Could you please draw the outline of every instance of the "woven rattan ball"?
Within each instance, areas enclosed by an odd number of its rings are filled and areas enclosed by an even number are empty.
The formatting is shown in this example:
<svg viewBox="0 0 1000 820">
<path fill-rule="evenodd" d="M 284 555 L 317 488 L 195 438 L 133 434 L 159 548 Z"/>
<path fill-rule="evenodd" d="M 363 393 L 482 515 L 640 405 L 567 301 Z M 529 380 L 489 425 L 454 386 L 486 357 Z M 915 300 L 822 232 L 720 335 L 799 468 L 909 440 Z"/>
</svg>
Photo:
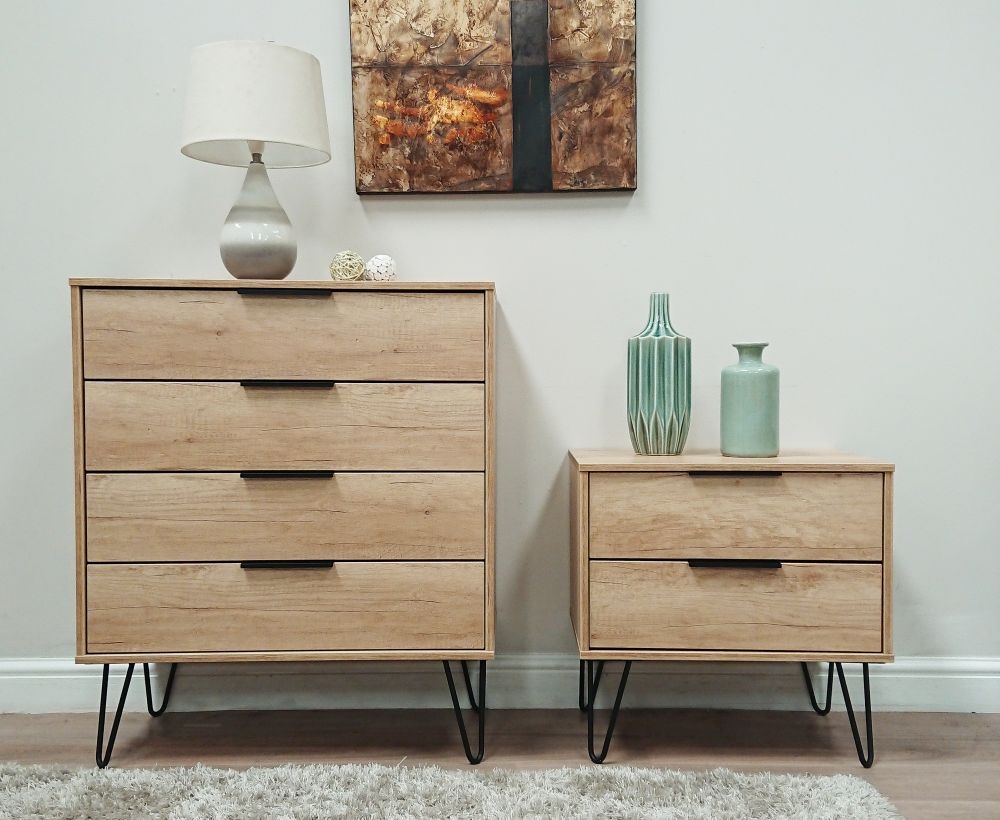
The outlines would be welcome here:
<svg viewBox="0 0 1000 820">
<path fill-rule="evenodd" d="M 362 257 L 353 251 L 345 250 L 336 254 L 330 264 L 329 268 L 331 276 L 334 280 L 356 280 L 361 278 L 365 271 L 365 263 Z"/>
</svg>

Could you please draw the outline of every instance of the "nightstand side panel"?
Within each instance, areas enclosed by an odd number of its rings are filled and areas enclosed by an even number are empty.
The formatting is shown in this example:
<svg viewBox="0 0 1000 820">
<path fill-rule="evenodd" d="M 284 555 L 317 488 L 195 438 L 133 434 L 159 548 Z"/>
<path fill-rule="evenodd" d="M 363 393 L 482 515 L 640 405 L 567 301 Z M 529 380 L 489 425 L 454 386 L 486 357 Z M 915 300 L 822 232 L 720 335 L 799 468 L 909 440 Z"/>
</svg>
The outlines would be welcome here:
<svg viewBox="0 0 1000 820">
<path fill-rule="evenodd" d="M 893 571 L 893 483 L 894 473 L 887 471 L 884 475 L 884 485 L 883 502 L 884 506 L 883 521 L 883 653 L 892 659 L 894 654 L 893 645 Z"/>
<path fill-rule="evenodd" d="M 73 387 L 75 525 L 76 543 L 76 651 L 78 656 L 86 653 L 87 633 L 86 568 L 87 563 L 86 540 L 86 523 L 87 517 L 86 500 L 85 444 L 84 389 L 82 337 L 83 327 L 81 288 L 73 285 L 70 290 L 71 300 L 71 332 Z"/>
<path fill-rule="evenodd" d="M 570 614 L 578 647 L 581 651 L 589 649 L 589 473 L 581 471 L 576 463 L 571 460 L 570 481 Z"/>
</svg>

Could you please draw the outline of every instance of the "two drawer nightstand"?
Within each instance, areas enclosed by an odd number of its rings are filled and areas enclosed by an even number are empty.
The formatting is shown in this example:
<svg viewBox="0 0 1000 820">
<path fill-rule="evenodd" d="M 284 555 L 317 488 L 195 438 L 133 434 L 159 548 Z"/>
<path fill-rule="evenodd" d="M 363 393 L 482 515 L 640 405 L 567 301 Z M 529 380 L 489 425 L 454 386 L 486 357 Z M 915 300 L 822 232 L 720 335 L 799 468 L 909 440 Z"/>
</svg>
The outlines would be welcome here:
<svg viewBox="0 0 1000 820">
<path fill-rule="evenodd" d="M 487 660 L 494 658 L 493 287 L 491 283 L 377 283 L 108 280 L 72 280 L 71 285 L 74 353 L 77 531 L 77 662 L 104 665 L 97 747 L 98 766 L 108 764 L 134 666 L 142 662 L 149 714 L 163 712 L 178 663 L 209 662 L 386 660 L 443 662 L 465 752 L 473 764 L 483 758 Z M 110 664 L 129 665 L 106 750 L 103 739 Z M 450 662 L 458 660 L 479 726 L 478 744 L 469 741 Z M 171 664 L 163 706 L 153 708 L 148 663 Z M 479 663 L 478 698 L 467 665 Z"/>
<path fill-rule="evenodd" d="M 830 711 L 834 671 L 839 677 L 860 761 L 867 768 L 874 762 L 868 664 L 891 662 L 891 542 L 893 465 L 842 455 L 792 455 L 758 459 L 727 458 L 720 455 L 639 456 L 627 451 L 581 450 L 571 452 L 571 616 L 580 654 L 580 708 L 588 712 L 588 750 L 595 763 L 606 759 L 632 661 L 793 661 L 801 664 L 812 706 L 821 715 Z M 601 750 L 594 751 L 594 698 L 607 660 L 626 662 Z M 866 743 L 862 742 L 842 666 L 845 661 L 862 663 Z M 806 663 L 829 661 L 825 706 L 818 704 Z"/>
</svg>

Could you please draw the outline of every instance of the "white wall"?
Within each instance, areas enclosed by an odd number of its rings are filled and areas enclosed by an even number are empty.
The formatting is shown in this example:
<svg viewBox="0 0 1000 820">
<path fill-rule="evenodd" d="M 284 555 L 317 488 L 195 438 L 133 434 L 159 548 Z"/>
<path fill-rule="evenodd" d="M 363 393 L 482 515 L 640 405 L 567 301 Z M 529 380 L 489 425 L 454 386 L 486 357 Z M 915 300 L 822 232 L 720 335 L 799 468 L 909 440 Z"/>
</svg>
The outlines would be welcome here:
<svg viewBox="0 0 1000 820">
<path fill-rule="evenodd" d="M 0 679 L 50 668 L 21 658 L 69 659 L 74 649 L 73 511 L 68 276 L 226 278 L 217 253 L 218 230 L 242 180 L 242 171 L 188 161 L 177 149 L 190 48 L 217 39 L 268 38 L 312 51 L 322 62 L 335 157 L 327 166 L 272 173 L 274 185 L 300 235 L 300 260 L 292 278 L 323 278 L 330 255 L 343 248 L 394 254 L 406 279 L 496 280 L 499 302 L 498 651 L 526 667 L 556 669 L 574 699 L 567 595 L 567 448 L 628 444 L 624 413 L 624 340 L 643 325 L 650 290 L 670 291 L 675 324 L 695 345 L 693 447 L 717 447 L 719 369 L 734 359 L 731 341 L 769 339 L 769 359 L 782 368 L 782 442 L 785 447 L 835 447 L 896 461 L 895 644 L 899 658 L 926 671 L 938 694 L 914 703 L 945 708 L 969 705 L 934 669 L 980 670 L 976 707 L 1000 709 L 1000 473 L 997 469 L 1000 325 L 1000 5 L 991 1 L 677 2 L 639 0 L 640 176 L 635 195 L 358 198 L 353 191 L 347 1 L 75 2 L 4 3 L 0 40 L 0 187 L 0 429 L 2 433 L 0 549 Z M 0 686 L 0 711 L 25 707 L 12 692 Z"/>
</svg>

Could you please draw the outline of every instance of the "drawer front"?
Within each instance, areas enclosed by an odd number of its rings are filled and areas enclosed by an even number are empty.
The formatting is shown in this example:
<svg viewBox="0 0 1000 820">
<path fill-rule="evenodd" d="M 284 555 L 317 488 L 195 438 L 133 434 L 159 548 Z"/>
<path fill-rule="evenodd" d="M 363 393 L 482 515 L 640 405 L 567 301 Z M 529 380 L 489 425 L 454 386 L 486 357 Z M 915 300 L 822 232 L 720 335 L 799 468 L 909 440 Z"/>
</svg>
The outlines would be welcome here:
<svg viewBox="0 0 1000 820">
<path fill-rule="evenodd" d="M 132 289 L 87 289 L 82 293 L 84 377 L 90 379 L 135 379 L 218 380 L 258 378 L 361 380 L 480 381 L 485 377 L 484 295 L 480 293 L 401 293 L 314 291 L 306 295 L 242 295 L 232 290 Z"/>
<path fill-rule="evenodd" d="M 779 569 L 747 569 L 693 568 L 681 561 L 590 561 L 591 648 L 611 648 L 720 651 L 731 650 L 880 652 L 882 648 L 882 566 L 878 564 L 828 564 L 786 563 Z"/>
<path fill-rule="evenodd" d="M 383 470 L 483 470 L 485 465 L 485 396 L 482 384 L 382 384 L 338 383 L 330 389 L 298 387 L 243 387 L 237 382 L 95 382 L 85 385 L 87 471 L 209 471 L 281 469 Z"/>
<path fill-rule="evenodd" d="M 482 649 L 484 645 L 484 566 L 482 562 L 410 563 L 346 562 L 327 569 L 266 570 L 241 568 L 239 564 L 108 564 L 87 566 L 87 648 L 93 653 L 427 649 Z"/>
<path fill-rule="evenodd" d="M 482 473 L 342 473 L 327 477 L 277 478 L 241 478 L 238 473 L 125 473 L 121 474 L 89 474 L 86 479 L 87 505 L 87 560 L 93 562 L 231 561 L 277 559 L 389 560 L 485 559 L 485 479 Z"/>
<path fill-rule="evenodd" d="M 629 558 L 644 559 L 721 557 L 811 561 L 822 560 L 882 561 L 883 479 L 882 473 L 785 473 L 780 475 L 659 473 L 594 473 L 590 477 L 590 556 L 594 558 Z"/>
</svg>

